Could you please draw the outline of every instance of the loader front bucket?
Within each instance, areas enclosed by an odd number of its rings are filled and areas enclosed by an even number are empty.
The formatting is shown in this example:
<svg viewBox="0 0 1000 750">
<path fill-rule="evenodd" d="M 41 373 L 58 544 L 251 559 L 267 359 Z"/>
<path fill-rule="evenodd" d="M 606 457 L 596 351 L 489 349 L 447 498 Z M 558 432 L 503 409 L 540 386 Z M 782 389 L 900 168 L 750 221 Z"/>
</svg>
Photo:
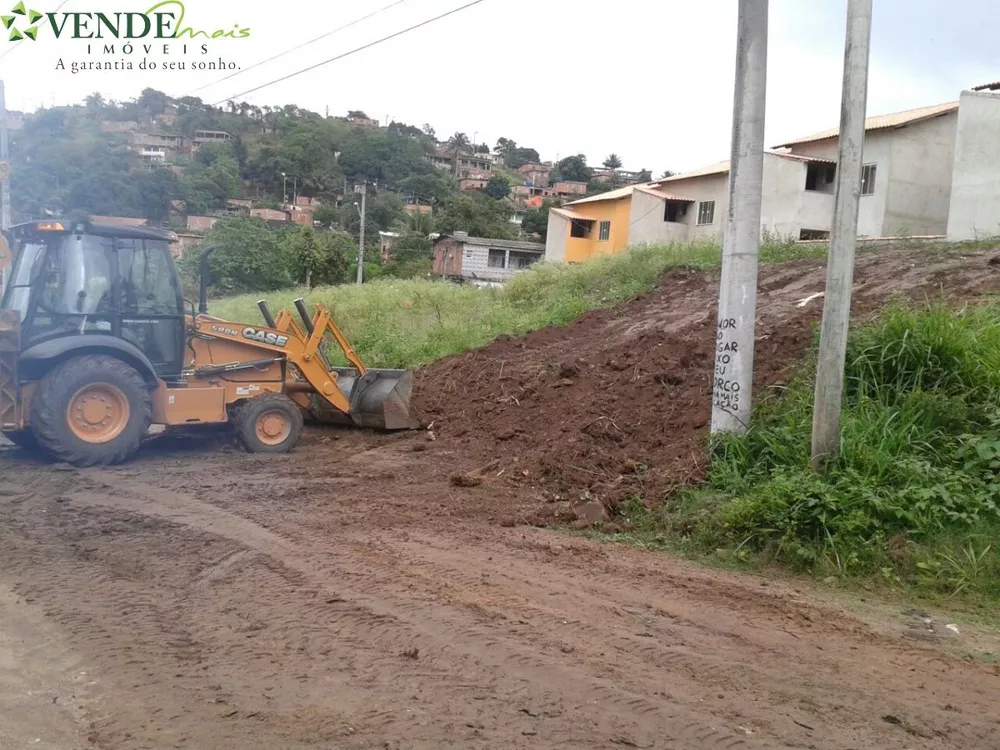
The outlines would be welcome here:
<svg viewBox="0 0 1000 750">
<path fill-rule="evenodd" d="M 337 413 L 328 406 L 315 409 L 317 420 L 340 423 L 352 423 L 359 426 L 383 430 L 399 430 L 414 429 L 419 426 L 419 421 L 412 415 L 410 402 L 414 375 L 408 370 L 380 369 L 368 369 L 363 377 L 357 369 L 333 367 L 332 371 L 338 375 L 338 385 L 351 404 L 348 416 Z"/>
</svg>

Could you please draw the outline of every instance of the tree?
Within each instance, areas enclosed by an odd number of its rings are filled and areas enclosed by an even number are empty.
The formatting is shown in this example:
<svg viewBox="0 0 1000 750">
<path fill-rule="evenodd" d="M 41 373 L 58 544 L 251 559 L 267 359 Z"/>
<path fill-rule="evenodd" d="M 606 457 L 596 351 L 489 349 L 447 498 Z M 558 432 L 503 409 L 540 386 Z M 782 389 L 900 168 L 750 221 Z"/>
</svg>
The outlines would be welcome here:
<svg viewBox="0 0 1000 750">
<path fill-rule="evenodd" d="M 496 154 L 504 159 L 505 163 L 510 156 L 517 147 L 516 142 L 501 136 L 498 140 L 494 150 Z"/>
<path fill-rule="evenodd" d="M 367 198 L 366 213 L 366 243 L 378 244 L 378 231 L 386 231 L 403 227 L 406 219 L 403 201 L 398 195 L 388 192 L 379 192 L 375 194 L 369 193 Z M 355 206 L 353 201 L 347 201 L 339 210 L 339 225 L 353 237 L 358 237 L 360 233 L 360 220 L 359 209 Z"/>
<path fill-rule="evenodd" d="M 473 236 L 502 239 L 516 239 L 516 233 L 509 221 L 511 210 L 508 202 L 494 200 L 481 193 L 460 195 L 447 203 L 436 219 L 437 230 L 448 234 L 458 231 L 464 231 Z"/>
<path fill-rule="evenodd" d="M 180 184 L 182 197 L 187 202 L 189 213 L 202 214 L 225 207 L 227 198 L 240 194 L 241 185 L 239 165 L 235 158 L 229 145 L 223 143 L 203 145 L 196 153 L 192 163 L 186 168 Z"/>
<path fill-rule="evenodd" d="M 408 233 L 417 235 L 427 237 L 433 232 L 433 218 L 429 212 L 415 211 L 410 213 L 407 218 L 406 227 Z"/>
<path fill-rule="evenodd" d="M 94 92 L 85 98 L 85 105 L 88 109 L 95 110 L 101 110 L 105 105 L 105 100 L 102 94 L 98 92 Z"/>
<path fill-rule="evenodd" d="M 363 111 L 359 110 L 349 110 L 347 117 L 350 119 L 363 119 L 367 120 L 370 119 L 367 114 Z"/>
<path fill-rule="evenodd" d="M 170 201 L 178 197 L 181 193 L 178 177 L 168 169 L 157 169 L 139 176 L 136 180 L 136 186 L 138 191 L 140 206 L 143 216 L 152 221 L 161 222 L 167 219 L 169 215 Z"/>
<path fill-rule="evenodd" d="M 195 110 L 200 110 L 204 106 L 202 101 L 200 98 L 191 96 L 185 96 L 176 101 L 179 113 L 183 114 Z"/>
<path fill-rule="evenodd" d="M 513 149 L 505 162 L 506 166 L 512 169 L 517 169 L 525 164 L 540 162 L 540 156 L 537 150 L 530 148 L 524 148 L 518 147 Z"/>
<path fill-rule="evenodd" d="M 670 170 L 665 170 L 662 175 L 660 179 L 666 179 L 674 176 L 676 173 Z"/>
<path fill-rule="evenodd" d="M 432 138 L 436 137 L 436 131 L 429 123 L 425 123 L 421 128 L 424 134 Z"/>
<path fill-rule="evenodd" d="M 615 153 L 611 153 L 603 162 L 604 167 L 611 170 L 619 170 L 622 166 L 622 162 L 619 156 Z"/>
<path fill-rule="evenodd" d="M 351 244 L 350 236 L 343 232 L 331 233 L 316 233 L 312 227 L 301 226 L 286 233 L 281 242 L 280 251 L 285 257 L 296 280 L 302 283 L 310 290 L 314 284 L 338 284 L 347 281 L 348 265 L 346 248 Z"/>
<path fill-rule="evenodd" d="M 263 220 L 253 217 L 228 217 L 219 220 L 209 232 L 206 238 L 206 245 L 214 246 L 216 251 L 211 258 L 210 265 L 214 287 L 224 293 L 233 293 L 255 291 L 267 291 L 292 286 L 302 279 L 296 279 L 294 273 L 297 269 L 290 266 L 280 248 L 278 233 L 271 231 Z M 197 278 L 198 253 L 187 253 L 182 259 L 181 266 L 187 278 Z"/>
<path fill-rule="evenodd" d="M 586 157 L 581 154 L 573 156 L 567 157 L 558 162 L 554 167 L 551 178 L 553 182 L 561 180 L 588 182 L 592 175 L 592 171 L 586 164 Z"/>
<path fill-rule="evenodd" d="M 457 190 L 457 185 L 451 176 L 435 169 L 433 173 L 412 175 L 400 180 L 398 185 L 407 195 L 421 203 L 425 204 L 442 203 L 451 197 Z"/>
<path fill-rule="evenodd" d="M 470 141 L 467 135 L 462 132 L 455 132 L 449 139 L 447 143 L 447 150 L 452 155 L 454 175 L 458 176 L 458 158 L 460 154 L 469 152 L 470 146 Z"/>
<path fill-rule="evenodd" d="M 524 232 L 529 235 L 538 235 L 542 238 L 542 242 L 546 242 L 548 223 L 548 217 L 550 209 L 557 204 L 553 201 L 547 199 L 543 201 L 541 207 L 536 209 L 532 209 L 526 212 L 521 225 Z"/>
<path fill-rule="evenodd" d="M 402 199 L 396 194 L 382 191 L 378 193 L 373 199 L 369 199 L 367 203 L 367 216 L 368 228 L 384 231 L 397 228 L 405 223 L 406 216 Z"/>
<path fill-rule="evenodd" d="M 489 154 L 490 152 L 490 147 L 485 143 L 481 143 L 479 144 L 475 144 L 474 149 L 474 153 L 478 154 L 482 153 Z"/>
<path fill-rule="evenodd" d="M 332 206 L 325 204 L 321 204 L 315 210 L 313 218 L 315 222 L 326 228 L 332 227 L 336 222 L 339 216 L 337 209 Z"/>
<path fill-rule="evenodd" d="M 652 182 L 652 172 L 649 170 L 644 168 L 639 171 L 638 177 L 639 182 Z"/>
<path fill-rule="evenodd" d="M 506 198 L 510 192 L 510 185 L 507 179 L 500 175 L 493 175 L 489 180 L 485 189 L 485 193 L 492 198 L 496 200 L 500 200 Z"/>
<path fill-rule="evenodd" d="M 137 105 L 145 112 L 151 121 L 156 115 L 163 114 L 172 101 L 169 96 L 164 93 L 151 88 L 146 88 L 141 93 L 137 101 Z"/>
<path fill-rule="evenodd" d="M 420 128 L 400 122 L 392 121 L 388 127 L 387 130 L 389 134 L 396 135 L 405 136 L 413 138 L 419 138 L 424 136 L 423 132 Z"/>
<path fill-rule="evenodd" d="M 425 235 L 417 233 L 407 232 L 397 240 L 391 259 L 382 266 L 383 275 L 401 278 L 412 278 L 422 276 L 428 276 L 433 270 L 433 246 L 431 240 Z"/>
</svg>

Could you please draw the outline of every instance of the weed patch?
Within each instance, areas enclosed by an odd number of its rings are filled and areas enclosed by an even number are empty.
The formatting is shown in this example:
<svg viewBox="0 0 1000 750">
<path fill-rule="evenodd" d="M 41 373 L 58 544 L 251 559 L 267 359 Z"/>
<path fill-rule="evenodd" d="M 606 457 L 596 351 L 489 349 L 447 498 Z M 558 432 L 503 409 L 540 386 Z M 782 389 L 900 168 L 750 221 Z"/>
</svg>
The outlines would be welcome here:
<svg viewBox="0 0 1000 750">
<path fill-rule="evenodd" d="M 367 365 L 378 367 L 415 367 L 486 344 L 500 335 L 519 335 L 551 325 L 568 324 L 587 311 L 612 306 L 656 287 L 665 270 L 678 267 L 707 270 L 718 267 L 722 254 L 717 244 L 647 246 L 580 264 L 540 264 L 519 274 L 503 288 L 480 288 L 437 281 L 382 279 L 367 284 L 316 288 L 310 291 L 290 289 L 267 294 L 272 309 L 290 308 L 296 296 L 326 304 Z M 260 315 L 255 305 L 261 294 L 225 298 L 211 303 L 211 314 L 235 321 L 259 321 Z M 762 258 L 765 262 L 802 258 L 821 258 L 826 248 L 784 244 L 762 247 Z"/>
<path fill-rule="evenodd" d="M 746 436 L 725 436 L 715 441 L 709 480 L 704 487 L 685 488 L 653 511 L 636 504 L 623 509 L 640 533 L 678 540 L 700 552 L 777 562 L 824 576 L 867 577 L 912 586 L 931 596 L 994 600 L 1000 596 L 1000 548 L 995 541 L 1000 531 L 1000 306 L 990 305 L 953 310 L 943 303 L 920 307 L 894 305 L 874 324 L 852 332 L 849 344 L 841 455 L 825 476 L 816 475 L 808 468 L 814 374 L 806 367 L 781 396 L 761 402 Z"/>
</svg>

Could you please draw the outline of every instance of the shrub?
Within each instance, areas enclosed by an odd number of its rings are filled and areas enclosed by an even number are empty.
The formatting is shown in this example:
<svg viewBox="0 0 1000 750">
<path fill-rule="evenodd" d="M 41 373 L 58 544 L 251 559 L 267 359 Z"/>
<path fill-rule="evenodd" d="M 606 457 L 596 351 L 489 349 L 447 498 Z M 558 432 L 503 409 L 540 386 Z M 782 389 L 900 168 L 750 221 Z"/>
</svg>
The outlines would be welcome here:
<svg viewBox="0 0 1000 750">
<path fill-rule="evenodd" d="M 702 530 L 712 529 L 706 544 L 754 551 L 798 567 L 842 574 L 886 574 L 928 586 L 981 594 L 998 586 L 982 572 L 1000 567 L 997 545 L 980 544 L 967 548 L 954 540 L 1000 530 L 1000 308 L 991 305 L 953 310 L 942 304 L 913 307 L 899 304 L 889 308 L 877 323 L 852 332 L 849 342 L 840 456 L 824 477 L 814 474 L 808 466 L 814 376 L 809 368 L 802 371 L 782 397 L 761 403 L 746 436 L 725 436 L 715 441 L 709 483 L 699 494 L 716 504 L 710 518 L 702 518 Z"/>
</svg>

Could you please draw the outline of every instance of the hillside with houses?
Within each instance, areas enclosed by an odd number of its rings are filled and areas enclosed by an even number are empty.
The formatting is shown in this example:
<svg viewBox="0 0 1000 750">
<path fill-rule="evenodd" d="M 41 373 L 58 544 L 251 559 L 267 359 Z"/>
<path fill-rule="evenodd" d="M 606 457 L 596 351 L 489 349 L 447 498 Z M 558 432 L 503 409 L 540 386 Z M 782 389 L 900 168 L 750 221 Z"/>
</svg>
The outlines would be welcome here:
<svg viewBox="0 0 1000 750">
<path fill-rule="evenodd" d="M 491 240 L 494 247 L 485 249 L 477 280 L 497 282 L 543 256 L 550 209 L 578 199 L 652 179 L 650 170 L 628 171 L 614 153 L 592 167 L 583 154 L 548 161 L 535 149 L 502 136 L 494 145 L 475 142 L 462 132 L 440 136 L 432 126 L 379 121 L 356 109 L 340 115 L 314 113 L 294 106 L 259 107 L 243 102 L 213 108 L 194 97 L 175 99 L 151 88 L 132 101 L 114 102 L 92 93 L 81 105 L 49 108 L 11 118 L 12 191 L 15 222 L 50 216 L 88 215 L 131 223 L 168 227 L 177 232 L 179 253 L 207 242 L 221 221 L 229 227 L 222 235 L 270 232 L 282 237 L 297 229 L 310 246 L 334 246 L 356 268 L 364 207 L 366 278 L 382 275 L 450 275 L 447 256 L 432 268 L 433 241 L 451 238 L 452 249 L 469 238 Z"/>
</svg>

